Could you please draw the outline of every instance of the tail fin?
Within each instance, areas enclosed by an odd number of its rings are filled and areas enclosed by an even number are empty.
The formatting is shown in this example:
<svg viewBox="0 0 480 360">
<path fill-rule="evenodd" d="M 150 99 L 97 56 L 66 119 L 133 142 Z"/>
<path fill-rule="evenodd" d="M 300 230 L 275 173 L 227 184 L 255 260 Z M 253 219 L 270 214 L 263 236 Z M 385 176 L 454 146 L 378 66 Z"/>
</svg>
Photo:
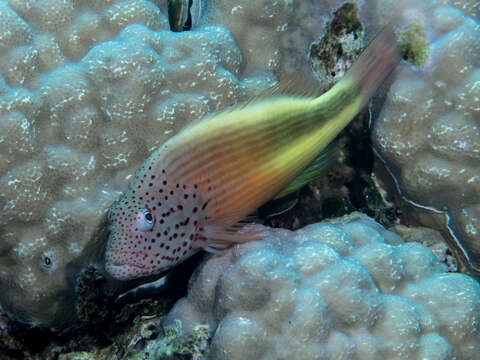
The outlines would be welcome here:
<svg viewBox="0 0 480 360">
<path fill-rule="evenodd" d="M 319 121 L 318 128 L 321 132 L 318 139 L 319 148 L 322 149 L 338 135 L 368 102 L 371 97 L 389 74 L 393 71 L 400 59 L 396 38 L 394 32 L 393 25 L 388 24 L 367 47 L 342 79 L 328 91 L 312 101 L 313 112 Z"/>
<path fill-rule="evenodd" d="M 363 107 L 386 78 L 394 69 L 400 60 L 399 52 L 393 26 L 392 24 L 388 24 L 382 30 L 371 42 L 351 67 L 345 76 L 345 80 L 351 80 L 357 86 L 361 100 L 361 107 Z"/>
</svg>

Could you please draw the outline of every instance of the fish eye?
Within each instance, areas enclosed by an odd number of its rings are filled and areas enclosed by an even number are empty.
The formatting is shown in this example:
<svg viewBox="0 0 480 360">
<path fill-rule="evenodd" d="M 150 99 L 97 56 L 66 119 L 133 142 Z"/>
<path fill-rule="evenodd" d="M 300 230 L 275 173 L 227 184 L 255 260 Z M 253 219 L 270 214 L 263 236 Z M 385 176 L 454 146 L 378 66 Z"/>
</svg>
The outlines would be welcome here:
<svg viewBox="0 0 480 360">
<path fill-rule="evenodd" d="M 145 212 L 144 215 L 145 220 L 149 223 L 152 223 L 153 219 L 153 215 L 149 212 Z"/>
<path fill-rule="evenodd" d="M 152 229 L 154 221 L 154 217 L 153 214 L 150 209 L 143 209 L 138 213 L 137 218 L 136 224 L 139 230 L 144 231 L 148 231 Z"/>
</svg>

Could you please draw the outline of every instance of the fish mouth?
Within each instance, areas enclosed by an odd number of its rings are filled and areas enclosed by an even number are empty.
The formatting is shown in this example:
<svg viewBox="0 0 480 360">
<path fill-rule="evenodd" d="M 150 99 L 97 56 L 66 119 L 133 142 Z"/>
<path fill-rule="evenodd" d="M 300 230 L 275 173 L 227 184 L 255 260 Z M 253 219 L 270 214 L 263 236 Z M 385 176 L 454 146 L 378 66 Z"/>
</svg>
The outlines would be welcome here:
<svg viewBox="0 0 480 360">
<path fill-rule="evenodd" d="M 141 264 L 135 264 L 127 263 L 119 261 L 107 261 L 105 265 L 105 269 L 110 275 L 116 279 L 121 280 L 129 280 L 137 278 L 145 275 L 148 273 L 145 269 L 145 265 Z"/>
</svg>

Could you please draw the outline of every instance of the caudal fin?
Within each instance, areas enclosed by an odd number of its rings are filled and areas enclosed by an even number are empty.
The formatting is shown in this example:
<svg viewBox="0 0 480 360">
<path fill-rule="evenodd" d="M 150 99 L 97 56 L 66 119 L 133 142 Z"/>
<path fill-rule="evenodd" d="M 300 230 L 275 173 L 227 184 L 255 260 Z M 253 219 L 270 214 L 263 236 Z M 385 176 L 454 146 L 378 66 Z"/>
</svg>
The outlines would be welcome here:
<svg viewBox="0 0 480 360">
<path fill-rule="evenodd" d="M 362 107 L 366 104 L 374 93 L 387 77 L 394 69 L 400 60 L 399 52 L 393 26 L 392 24 L 387 24 L 382 30 L 371 42 L 349 70 L 345 76 L 345 80 L 351 80 L 356 84 L 361 98 Z"/>
</svg>

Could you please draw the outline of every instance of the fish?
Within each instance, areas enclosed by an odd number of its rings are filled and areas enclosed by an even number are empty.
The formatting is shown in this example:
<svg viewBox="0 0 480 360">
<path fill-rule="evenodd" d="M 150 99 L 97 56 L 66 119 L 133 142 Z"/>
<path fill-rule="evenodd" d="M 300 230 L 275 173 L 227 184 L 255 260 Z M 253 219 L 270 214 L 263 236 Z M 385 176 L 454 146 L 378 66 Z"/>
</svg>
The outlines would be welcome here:
<svg viewBox="0 0 480 360">
<path fill-rule="evenodd" d="M 195 27 L 201 15 L 202 10 L 203 6 L 203 0 L 167 0 L 167 5 L 168 17 L 171 31 L 178 32 L 190 30 Z"/>
<path fill-rule="evenodd" d="M 299 177 L 309 180 L 329 145 L 341 131 L 369 101 L 373 94 L 400 61 L 393 26 L 387 26 L 370 43 L 342 79 L 329 90 L 320 95 L 316 90 L 298 90 L 298 84 L 281 82 L 252 100 L 209 115 L 190 124 L 168 140 L 148 157 L 137 172 L 126 191 L 111 208 L 108 215 L 110 229 L 105 254 L 105 269 L 116 279 L 125 280 L 163 273 L 202 250 L 220 254 L 234 244 L 262 239 L 262 235 L 247 225 L 249 214 L 288 188 L 287 195 L 303 184 Z"/>
</svg>

